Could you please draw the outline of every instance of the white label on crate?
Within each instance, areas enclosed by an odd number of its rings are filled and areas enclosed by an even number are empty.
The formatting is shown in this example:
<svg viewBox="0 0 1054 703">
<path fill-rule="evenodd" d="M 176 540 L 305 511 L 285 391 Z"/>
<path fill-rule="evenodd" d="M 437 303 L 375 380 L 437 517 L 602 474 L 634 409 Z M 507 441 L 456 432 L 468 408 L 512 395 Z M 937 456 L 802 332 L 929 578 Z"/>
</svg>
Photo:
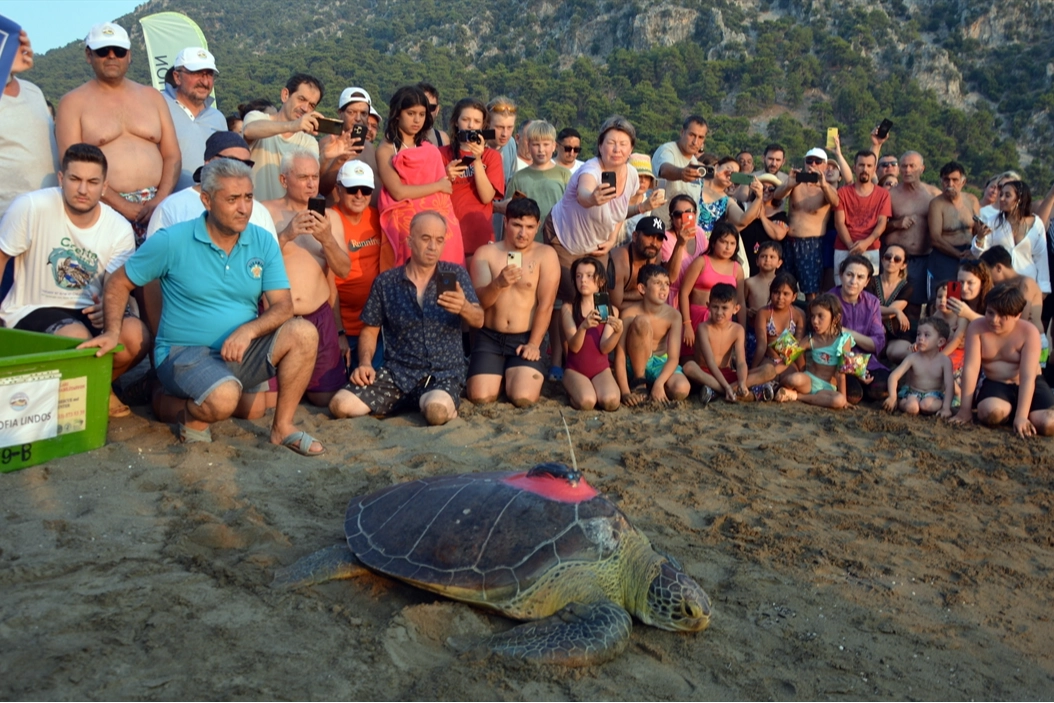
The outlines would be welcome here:
<svg viewBox="0 0 1054 703">
<path fill-rule="evenodd" d="M 58 405 L 58 434 L 67 434 L 86 430 L 87 376 L 82 376 L 74 378 L 63 379 L 59 388 Z"/>
<path fill-rule="evenodd" d="M 0 379 L 0 447 L 28 444 L 41 440 L 53 438 L 57 435 L 57 418 L 60 372 L 56 370 L 47 372 L 28 374 Z"/>
</svg>

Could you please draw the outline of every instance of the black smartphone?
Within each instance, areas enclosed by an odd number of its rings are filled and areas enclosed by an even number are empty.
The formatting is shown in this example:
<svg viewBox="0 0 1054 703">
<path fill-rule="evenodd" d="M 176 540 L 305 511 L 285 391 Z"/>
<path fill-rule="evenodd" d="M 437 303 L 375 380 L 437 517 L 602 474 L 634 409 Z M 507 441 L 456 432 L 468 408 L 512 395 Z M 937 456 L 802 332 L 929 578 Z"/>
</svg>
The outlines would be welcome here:
<svg viewBox="0 0 1054 703">
<path fill-rule="evenodd" d="M 821 174 L 813 172 L 799 171 L 795 177 L 796 182 L 801 183 L 818 183 L 820 179 Z"/>
<path fill-rule="evenodd" d="M 702 179 L 713 179 L 715 175 L 715 166 L 709 166 L 701 165 L 698 167 L 700 171 Z"/>
<path fill-rule="evenodd" d="M 463 155 L 460 160 L 461 164 L 467 167 L 471 165 L 477 158 L 473 155 Z"/>
<path fill-rule="evenodd" d="M 740 185 L 748 185 L 752 183 L 755 177 L 751 174 L 736 172 L 734 172 L 730 175 L 730 179 L 733 184 Z"/>
<path fill-rule="evenodd" d="M 308 210 L 317 213 L 325 218 L 326 198 L 320 195 L 316 195 L 309 198 L 308 203 Z"/>
<path fill-rule="evenodd" d="M 886 138 L 889 132 L 893 125 L 893 122 L 888 119 L 883 119 L 880 124 L 877 130 L 876 136 L 880 138 Z"/>
<path fill-rule="evenodd" d="M 343 121 L 329 118 L 318 118 L 317 132 L 322 134 L 339 135 L 343 133 Z"/>
<path fill-rule="evenodd" d="M 982 218 L 975 214 L 972 219 L 976 223 L 984 225 L 986 224 Z"/>
<path fill-rule="evenodd" d="M 368 129 L 366 125 L 357 124 L 352 127 L 350 132 L 352 140 L 352 144 L 355 146 L 361 146 L 365 143 Z"/>
<path fill-rule="evenodd" d="M 949 281 L 947 285 L 947 298 L 952 299 L 961 300 L 962 292 L 962 283 L 959 281 Z"/>
<path fill-rule="evenodd" d="M 613 189 L 617 187 L 616 182 L 616 173 L 613 171 L 603 171 L 601 174 L 601 182 L 603 186 L 608 187 Z"/>
<path fill-rule="evenodd" d="M 453 272 L 444 272 L 440 271 L 437 275 L 437 294 L 440 295 L 447 292 L 456 292 L 457 286 L 457 275 Z"/>
<path fill-rule="evenodd" d="M 600 315 L 601 321 L 606 322 L 609 316 L 610 310 L 609 293 L 605 291 L 603 292 L 597 292 L 593 294 L 594 306 Z"/>
</svg>

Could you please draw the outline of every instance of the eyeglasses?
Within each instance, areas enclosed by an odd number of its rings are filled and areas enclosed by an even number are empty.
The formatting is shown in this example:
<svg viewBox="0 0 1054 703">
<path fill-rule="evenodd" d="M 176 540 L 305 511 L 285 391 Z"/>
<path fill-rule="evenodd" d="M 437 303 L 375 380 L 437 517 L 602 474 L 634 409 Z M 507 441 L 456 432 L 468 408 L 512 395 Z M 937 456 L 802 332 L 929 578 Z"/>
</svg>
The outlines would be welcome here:
<svg viewBox="0 0 1054 703">
<path fill-rule="evenodd" d="M 905 258 L 897 255 L 892 255 L 888 254 L 882 257 L 884 260 L 896 263 L 902 263 Z"/>
<path fill-rule="evenodd" d="M 898 166 L 898 161 L 889 161 L 885 162 L 878 163 L 880 168 L 894 167 Z"/>
<path fill-rule="evenodd" d="M 583 147 L 579 146 L 562 146 L 563 150 L 568 153 L 580 153 Z"/>
<path fill-rule="evenodd" d="M 93 50 L 93 53 L 99 58 L 105 59 L 110 56 L 111 51 L 115 57 L 122 60 L 128 53 L 128 49 L 114 46 L 110 46 L 108 47 L 103 47 Z"/>
<path fill-rule="evenodd" d="M 816 157 L 807 157 L 804 162 L 807 164 L 817 165 L 826 163 L 827 160 Z"/>
<path fill-rule="evenodd" d="M 364 186 L 358 186 L 348 187 L 344 186 L 346 191 L 350 195 L 354 195 L 371 196 L 375 188 Z"/>
</svg>

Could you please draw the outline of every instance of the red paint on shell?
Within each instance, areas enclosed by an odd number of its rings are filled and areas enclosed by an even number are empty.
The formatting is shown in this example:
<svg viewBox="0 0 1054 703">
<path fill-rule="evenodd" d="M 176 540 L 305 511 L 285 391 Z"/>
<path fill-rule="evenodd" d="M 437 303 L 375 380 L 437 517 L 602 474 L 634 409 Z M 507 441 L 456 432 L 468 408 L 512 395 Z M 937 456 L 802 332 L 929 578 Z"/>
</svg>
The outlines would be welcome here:
<svg viewBox="0 0 1054 703">
<path fill-rule="evenodd" d="M 580 479 L 577 486 L 572 486 L 566 479 L 543 475 L 528 477 L 526 471 L 511 476 L 503 480 L 508 485 L 519 488 L 555 501 L 569 503 L 579 503 L 587 501 L 597 496 L 599 492 L 587 484 L 584 478 Z"/>
</svg>

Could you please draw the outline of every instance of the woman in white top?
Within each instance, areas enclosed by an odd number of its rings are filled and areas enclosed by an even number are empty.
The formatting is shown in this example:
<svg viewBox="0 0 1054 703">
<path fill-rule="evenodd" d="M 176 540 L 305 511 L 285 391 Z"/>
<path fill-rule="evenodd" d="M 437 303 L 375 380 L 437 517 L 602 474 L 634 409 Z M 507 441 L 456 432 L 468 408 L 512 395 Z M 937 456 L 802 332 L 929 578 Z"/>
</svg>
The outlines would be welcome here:
<svg viewBox="0 0 1054 703">
<path fill-rule="evenodd" d="M 1002 184 L 997 204 L 999 213 L 987 219 L 982 216 L 981 221 L 974 224 L 974 237 L 971 250 L 976 257 L 992 246 L 1002 246 L 1011 252 L 1014 270 L 1021 275 L 1027 276 L 1035 280 L 1043 293 L 1050 293 L 1051 289 L 1044 224 L 1040 218 L 1032 214 L 1031 192 L 1027 185 L 1019 179 Z"/>
</svg>

